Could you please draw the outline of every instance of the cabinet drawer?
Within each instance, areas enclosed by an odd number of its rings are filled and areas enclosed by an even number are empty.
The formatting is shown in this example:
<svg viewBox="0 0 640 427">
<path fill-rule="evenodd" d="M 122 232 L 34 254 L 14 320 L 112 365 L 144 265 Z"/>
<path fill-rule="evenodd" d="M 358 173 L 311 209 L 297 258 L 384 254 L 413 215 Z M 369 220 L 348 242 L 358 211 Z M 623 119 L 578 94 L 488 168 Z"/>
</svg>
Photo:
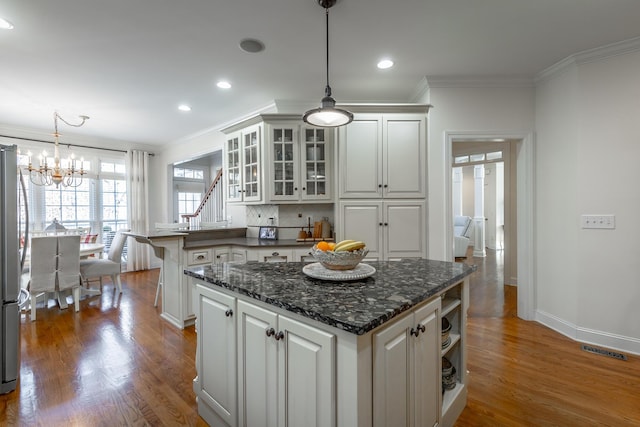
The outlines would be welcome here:
<svg viewBox="0 0 640 427">
<path fill-rule="evenodd" d="M 258 253 L 258 262 L 288 262 L 292 261 L 293 254 L 291 249 L 287 249 L 273 248 L 275 249 L 261 250 Z"/>
<path fill-rule="evenodd" d="M 211 263 L 212 261 L 212 249 L 196 249 L 187 251 L 187 265 L 195 265 Z"/>
</svg>

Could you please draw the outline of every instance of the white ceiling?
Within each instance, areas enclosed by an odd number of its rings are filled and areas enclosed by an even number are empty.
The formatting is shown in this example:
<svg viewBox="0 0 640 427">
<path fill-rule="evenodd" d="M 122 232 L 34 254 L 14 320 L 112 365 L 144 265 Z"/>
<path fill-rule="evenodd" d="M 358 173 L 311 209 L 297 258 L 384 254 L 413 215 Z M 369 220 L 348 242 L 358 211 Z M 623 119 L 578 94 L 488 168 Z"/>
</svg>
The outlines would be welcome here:
<svg viewBox="0 0 640 427">
<path fill-rule="evenodd" d="M 323 95 L 325 80 L 324 10 L 313 0 L 113 0 L 97 2 L 74 0 L 5 0 L 0 3 L 0 16 L 14 23 L 14 30 L 0 30 L 0 124 L 21 128 L 53 129 L 53 111 L 58 110 L 69 122 L 82 113 L 92 117 L 81 129 L 61 127 L 61 132 L 160 145 L 224 124 L 270 104 L 274 100 L 311 101 L 318 104 Z M 640 0 L 340 0 L 330 11 L 330 82 L 337 102 L 410 102 L 425 76 L 504 76 L 529 78 L 573 53 L 640 36 Z M 252 55 L 239 49 L 239 40 L 249 37 L 263 40 L 266 50 Z M 382 56 L 392 57 L 396 64 L 391 70 L 377 70 L 375 64 Z M 229 79 L 234 88 L 224 91 L 214 85 L 220 79 Z M 191 113 L 179 112 L 176 107 L 181 103 L 192 105 Z"/>
</svg>

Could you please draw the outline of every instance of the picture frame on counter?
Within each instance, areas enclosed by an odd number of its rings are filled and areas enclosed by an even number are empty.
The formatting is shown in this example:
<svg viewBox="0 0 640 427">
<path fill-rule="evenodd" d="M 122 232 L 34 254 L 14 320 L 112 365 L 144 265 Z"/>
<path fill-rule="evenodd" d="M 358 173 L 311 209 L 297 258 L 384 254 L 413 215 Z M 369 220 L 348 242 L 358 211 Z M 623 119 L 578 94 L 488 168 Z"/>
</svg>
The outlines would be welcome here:
<svg viewBox="0 0 640 427">
<path fill-rule="evenodd" d="M 274 226 L 261 226 L 259 229 L 259 239 L 264 240 L 277 240 L 277 228 Z"/>
</svg>

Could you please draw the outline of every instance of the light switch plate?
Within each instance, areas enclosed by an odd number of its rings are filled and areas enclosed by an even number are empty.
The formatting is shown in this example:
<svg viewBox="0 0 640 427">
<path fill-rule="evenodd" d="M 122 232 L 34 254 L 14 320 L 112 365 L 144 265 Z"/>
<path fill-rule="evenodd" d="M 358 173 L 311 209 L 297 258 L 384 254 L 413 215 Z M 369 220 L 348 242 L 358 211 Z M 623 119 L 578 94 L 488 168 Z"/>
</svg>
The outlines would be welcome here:
<svg viewBox="0 0 640 427">
<path fill-rule="evenodd" d="M 615 215 L 581 215 L 581 228 L 586 229 L 615 229 Z"/>
</svg>

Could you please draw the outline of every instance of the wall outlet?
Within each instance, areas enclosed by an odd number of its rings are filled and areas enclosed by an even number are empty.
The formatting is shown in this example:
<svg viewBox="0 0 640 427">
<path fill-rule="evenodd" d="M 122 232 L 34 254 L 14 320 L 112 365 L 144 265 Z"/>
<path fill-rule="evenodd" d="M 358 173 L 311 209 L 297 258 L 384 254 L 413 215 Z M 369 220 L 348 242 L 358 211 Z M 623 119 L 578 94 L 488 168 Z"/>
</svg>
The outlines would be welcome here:
<svg viewBox="0 0 640 427">
<path fill-rule="evenodd" d="M 615 229 L 615 215 L 581 215 L 581 228 L 586 229 Z"/>
</svg>

